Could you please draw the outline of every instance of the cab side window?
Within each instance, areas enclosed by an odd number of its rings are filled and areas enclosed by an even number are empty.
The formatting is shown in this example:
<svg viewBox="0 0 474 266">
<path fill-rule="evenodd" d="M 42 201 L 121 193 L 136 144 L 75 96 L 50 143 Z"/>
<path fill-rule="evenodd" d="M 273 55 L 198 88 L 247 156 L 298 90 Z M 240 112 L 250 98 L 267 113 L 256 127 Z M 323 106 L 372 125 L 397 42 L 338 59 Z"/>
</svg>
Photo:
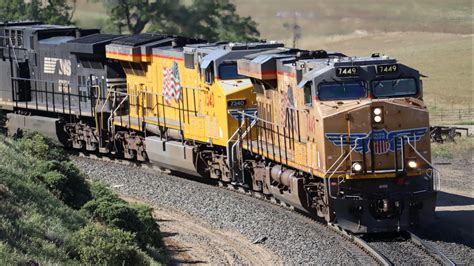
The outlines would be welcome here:
<svg viewBox="0 0 474 266">
<path fill-rule="evenodd" d="M 311 81 L 305 83 L 303 90 L 304 88 L 304 102 L 305 106 L 310 107 L 312 107 L 312 86 L 313 82 Z"/>
</svg>

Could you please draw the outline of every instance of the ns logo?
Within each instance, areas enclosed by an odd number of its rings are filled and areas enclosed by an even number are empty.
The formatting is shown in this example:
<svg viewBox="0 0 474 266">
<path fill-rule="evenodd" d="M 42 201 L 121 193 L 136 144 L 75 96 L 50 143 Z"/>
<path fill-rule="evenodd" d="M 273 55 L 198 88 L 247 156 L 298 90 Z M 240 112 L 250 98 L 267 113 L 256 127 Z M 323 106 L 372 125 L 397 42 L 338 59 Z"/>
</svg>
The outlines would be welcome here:
<svg viewBox="0 0 474 266">
<path fill-rule="evenodd" d="M 45 74 L 57 74 L 65 76 L 71 76 L 71 61 L 68 59 L 64 59 L 48 57 L 45 57 L 44 60 L 43 70 Z"/>
</svg>

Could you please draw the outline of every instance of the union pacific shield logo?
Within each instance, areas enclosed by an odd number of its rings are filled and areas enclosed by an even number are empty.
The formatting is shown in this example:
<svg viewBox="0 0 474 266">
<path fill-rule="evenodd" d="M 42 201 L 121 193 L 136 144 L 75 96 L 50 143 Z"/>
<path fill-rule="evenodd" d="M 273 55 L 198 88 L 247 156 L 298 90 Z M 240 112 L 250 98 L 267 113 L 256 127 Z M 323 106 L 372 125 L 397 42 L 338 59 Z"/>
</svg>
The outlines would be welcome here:
<svg viewBox="0 0 474 266">
<path fill-rule="evenodd" d="M 359 153 L 361 153 L 365 150 L 367 154 L 370 150 L 371 144 L 370 142 L 373 141 L 374 153 L 377 154 L 384 154 L 388 152 L 395 152 L 395 139 L 397 139 L 397 150 L 400 150 L 402 145 L 402 139 L 410 141 L 412 143 L 417 142 L 425 135 L 428 130 L 427 126 L 422 128 L 417 128 L 401 130 L 391 131 L 390 132 L 385 129 L 374 130 L 368 133 L 326 133 L 325 135 L 328 140 L 337 146 L 349 146 Z"/>
</svg>

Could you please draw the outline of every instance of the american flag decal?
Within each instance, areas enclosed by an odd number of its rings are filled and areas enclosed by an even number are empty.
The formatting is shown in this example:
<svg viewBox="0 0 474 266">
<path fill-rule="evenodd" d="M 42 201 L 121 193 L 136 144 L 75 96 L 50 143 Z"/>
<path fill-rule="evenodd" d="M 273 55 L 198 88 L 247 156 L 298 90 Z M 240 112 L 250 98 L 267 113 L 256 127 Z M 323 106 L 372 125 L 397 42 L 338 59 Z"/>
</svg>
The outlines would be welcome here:
<svg viewBox="0 0 474 266">
<path fill-rule="evenodd" d="M 174 61 L 172 67 L 168 68 L 163 66 L 163 88 L 162 93 L 165 101 L 169 106 L 172 102 L 173 97 L 177 103 L 181 100 L 182 92 L 182 88 L 180 82 L 180 78 L 178 64 Z"/>
<path fill-rule="evenodd" d="M 375 154 L 384 154 L 388 152 L 390 148 L 390 142 L 386 139 L 382 140 L 374 140 L 374 150 Z"/>
</svg>

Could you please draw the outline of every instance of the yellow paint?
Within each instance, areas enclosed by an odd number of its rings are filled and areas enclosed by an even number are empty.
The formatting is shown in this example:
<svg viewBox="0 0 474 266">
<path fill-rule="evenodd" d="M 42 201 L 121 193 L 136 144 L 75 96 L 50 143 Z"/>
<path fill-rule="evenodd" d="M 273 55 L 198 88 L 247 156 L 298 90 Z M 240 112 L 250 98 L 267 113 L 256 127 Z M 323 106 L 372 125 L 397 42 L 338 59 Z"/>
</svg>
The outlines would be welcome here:
<svg viewBox="0 0 474 266">
<path fill-rule="evenodd" d="M 206 84 L 201 76 L 199 66 L 189 69 L 185 68 L 183 59 L 157 56 L 129 55 L 124 55 L 112 53 L 107 53 L 107 58 L 119 60 L 124 64 L 131 62 L 142 64 L 143 74 L 127 71 L 127 92 L 129 96 L 130 110 L 130 116 L 146 123 L 176 129 L 183 130 L 184 138 L 201 142 L 210 143 L 214 145 L 226 146 L 228 140 L 238 127 L 238 121 L 228 114 L 227 100 L 247 99 L 245 108 L 256 106 L 255 95 L 252 91 L 252 85 L 248 79 L 234 80 L 221 80 L 215 79 L 212 84 Z M 178 66 L 182 91 L 182 100 L 171 99 L 168 103 L 163 96 L 163 69 L 172 67 L 175 61 Z M 140 125 L 130 125 L 129 128 L 136 130 L 141 130 Z M 113 124 L 120 126 L 121 122 L 116 119 Z"/>
</svg>

